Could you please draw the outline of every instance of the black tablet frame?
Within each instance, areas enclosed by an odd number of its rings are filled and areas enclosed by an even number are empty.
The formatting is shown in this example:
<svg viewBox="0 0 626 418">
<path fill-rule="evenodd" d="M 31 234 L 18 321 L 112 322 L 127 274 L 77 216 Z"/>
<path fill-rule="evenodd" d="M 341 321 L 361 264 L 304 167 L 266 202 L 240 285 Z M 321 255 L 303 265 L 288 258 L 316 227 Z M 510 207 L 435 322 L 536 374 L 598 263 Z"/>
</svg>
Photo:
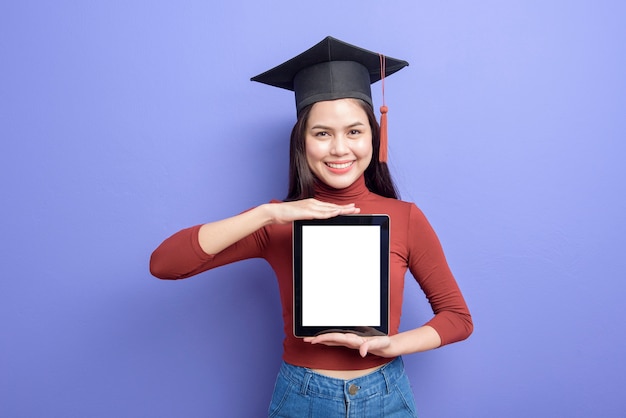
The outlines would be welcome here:
<svg viewBox="0 0 626 418">
<path fill-rule="evenodd" d="M 384 214 L 364 215 L 347 215 L 321 220 L 299 220 L 293 222 L 293 328 L 294 336 L 299 338 L 331 332 L 342 332 L 355 333 L 361 335 L 388 335 L 389 331 L 389 277 L 390 221 L 389 216 Z M 303 326 L 303 296 L 302 292 L 303 276 L 303 241 L 303 226 L 317 226 L 315 225 L 336 226 L 370 225 L 379 227 L 380 257 L 379 269 L 380 283 L 380 318 L 378 325 L 374 324 L 370 326 L 356 326 L 349 324 L 338 324 L 330 326 Z"/>
</svg>

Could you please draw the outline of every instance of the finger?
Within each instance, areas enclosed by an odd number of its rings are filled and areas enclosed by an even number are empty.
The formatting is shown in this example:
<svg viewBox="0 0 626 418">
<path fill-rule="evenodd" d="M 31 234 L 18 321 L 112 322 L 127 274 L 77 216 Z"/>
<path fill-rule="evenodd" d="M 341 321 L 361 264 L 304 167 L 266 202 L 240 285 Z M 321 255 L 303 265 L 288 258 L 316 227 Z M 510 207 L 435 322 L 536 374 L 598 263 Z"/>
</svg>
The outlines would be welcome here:
<svg viewBox="0 0 626 418">
<path fill-rule="evenodd" d="M 353 334 L 335 333 L 328 333 L 313 337 L 308 337 L 304 340 L 313 344 L 337 345 L 341 345 L 350 347 L 354 348 L 358 348 L 363 341 L 361 338 Z"/>
<path fill-rule="evenodd" d="M 311 203 L 305 204 L 291 205 L 288 212 L 283 213 L 279 218 L 285 221 L 290 221 L 300 219 L 311 219 L 322 218 L 320 219 L 328 218 L 339 215 L 342 210 L 334 205 L 322 205 L 312 202 Z"/>
<path fill-rule="evenodd" d="M 317 208 L 318 212 L 319 218 L 328 218 L 340 215 L 345 215 L 359 213 L 360 209 L 353 206 L 344 207 L 342 206 L 332 206 L 334 207 Z"/>
<path fill-rule="evenodd" d="M 355 203 L 351 203 L 343 205 L 340 205 L 327 202 L 319 201 L 311 198 L 310 203 L 311 205 L 316 207 L 333 209 L 348 210 L 355 208 Z"/>
<path fill-rule="evenodd" d="M 366 341 L 359 347 L 359 353 L 363 359 L 368 353 L 369 347 L 369 343 L 370 342 Z"/>
<path fill-rule="evenodd" d="M 343 336 L 343 334 L 339 333 L 326 333 L 328 334 L 324 334 L 313 337 L 310 337 L 305 338 L 305 341 L 309 338 L 311 339 L 308 341 L 314 344 L 317 343 L 336 342 L 340 340 Z"/>
<path fill-rule="evenodd" d="M 343 205 L 339 205 L 327 202 L 319 201 L 312 198 L 305 200 L 294 202 L 294 208 L 299 208 L 306 216 L 310 216 L 313 218 L 328 218 L 342 214 L 348 214 L 355 213 L 357 210 L 354 203 Z"/>
<path fill-rule="evenodd" d="M 352 207 L 348 208 L 343 208 L 341 211 L 342 214 L 353 214 L 360 213 L 360 208 Z"/>
</svg>

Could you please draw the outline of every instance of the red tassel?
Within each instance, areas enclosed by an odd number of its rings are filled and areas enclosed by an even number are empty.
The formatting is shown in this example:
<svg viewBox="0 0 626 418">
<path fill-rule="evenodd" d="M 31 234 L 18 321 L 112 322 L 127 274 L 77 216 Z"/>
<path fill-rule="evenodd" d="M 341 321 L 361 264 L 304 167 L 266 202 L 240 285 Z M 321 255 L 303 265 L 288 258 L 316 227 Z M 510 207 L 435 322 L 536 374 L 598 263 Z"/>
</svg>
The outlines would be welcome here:
<svg viewBox="0 0 626 418">
<path fill-rule="evenodd" d="M 387 114 L 388 110 L 387 106 L 383 105 L 380 109 L 381 114 L 380 123 L 380 138 L 379 161 L 387 163 L 388 159 L 388 146 L 387 123 Z"/>
<path fill-rule="evenodd" d="M 380 109 L 381 114 L 380 123 L 380 129 L 379 134 L 380 138 L 379 161 L 382 162 L 387 163 L 388 159 L 388 147 L 387 124 L 387 115 L 388 109 L 385 103 L 384 87 L 384 83 L 386 71 L 386 60 L 384 55 L 379 54 L 380 62 L 381 77 L 382 93 L 382 105 Z"/>
</svg>

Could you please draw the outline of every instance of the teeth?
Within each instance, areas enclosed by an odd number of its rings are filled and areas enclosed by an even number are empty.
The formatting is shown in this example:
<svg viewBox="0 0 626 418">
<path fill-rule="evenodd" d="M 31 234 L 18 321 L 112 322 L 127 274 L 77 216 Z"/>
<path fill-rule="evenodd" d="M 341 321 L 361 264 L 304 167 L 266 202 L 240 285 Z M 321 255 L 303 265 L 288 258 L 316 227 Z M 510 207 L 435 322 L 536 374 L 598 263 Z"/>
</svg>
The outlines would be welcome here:
<svg viewBox="0 0 626 418">
<path fill-rule="evenodd" d="M 352 162 L 348 162 L 346 163 L 339 164 L 333 163 L 325 163 L 330 167 L 336 169 L 341 169 L 349 167 L 351 164 L 352 166 Z"/>
</svg>

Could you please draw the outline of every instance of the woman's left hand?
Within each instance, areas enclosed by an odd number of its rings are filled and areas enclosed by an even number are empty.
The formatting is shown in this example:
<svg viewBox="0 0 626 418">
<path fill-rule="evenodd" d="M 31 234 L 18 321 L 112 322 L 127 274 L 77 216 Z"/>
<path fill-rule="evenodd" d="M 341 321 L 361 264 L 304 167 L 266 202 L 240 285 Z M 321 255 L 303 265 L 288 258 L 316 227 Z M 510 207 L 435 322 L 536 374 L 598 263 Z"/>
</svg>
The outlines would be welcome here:
<svg viewBox="0 0 626 418">
<path fill-rule="evenodd" d="M 369 353 L 384 357 L 396 357 L 390 352 L 391 344 L 391 339 L 387 336 L 361 336 L 350 333 L 329 333 L 311 337 L 306 337 L 303 341 L 313 344 L 322 344 L 330 346 L 344 346 L 353 349 L 357 349 L 363 358 Z"/>
</svg>

